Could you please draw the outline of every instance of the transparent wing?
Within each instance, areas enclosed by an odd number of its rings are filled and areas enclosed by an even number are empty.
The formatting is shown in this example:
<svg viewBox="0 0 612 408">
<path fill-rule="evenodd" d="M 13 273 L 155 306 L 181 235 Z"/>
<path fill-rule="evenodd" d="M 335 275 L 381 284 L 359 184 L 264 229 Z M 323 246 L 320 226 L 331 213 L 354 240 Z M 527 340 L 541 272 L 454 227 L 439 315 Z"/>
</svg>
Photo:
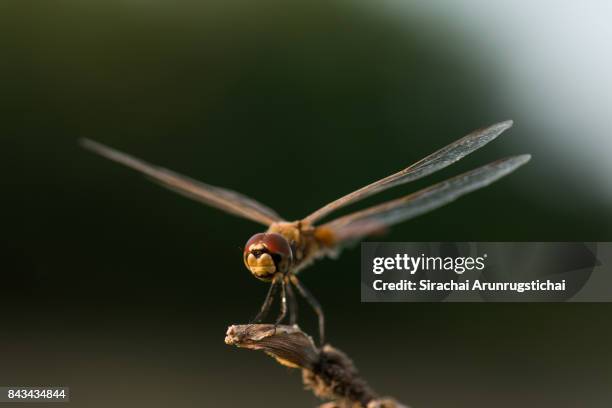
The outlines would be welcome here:
<svg viewBox="0 0 612 408">
<path fill-rule="evenodd" d="M 303 219 L 305 223 L 313 223 L 339 208 L 395 186 L 419 179 L 444 168 L 480 148 L 497 137 L 506 130 L 512 126 L 513 122 L 509 120 L 481 129 L 477 130 L 400 171 L 387 177 L 370 184 L 340 198 L 328 204 Z"/>
<path fill-rule="evenodd" d="M 458 198 L 463 195 L 484 187 L 509 174 L 530 160 L 530 155 L 520 155 L 496 161 L 401 198 L 341 217 L 319 227 L 331 233 L 333 243 L 339 245 L 353 241 L 375 232 L 382 231 L 389 226 L 415 217 L 440 207 Z"/>
<path fill-rule="evenodd" d="M 209 205 L 235 215 L 250 219 L 265 225 L 269 225 L 275 222 L 283 221 L 281 217 L 273 210 L 256 201 L 237 192 L 206 184 L 178 174 L 166 169 L 149 164 L 141 160 L 88 139 L 82 139 L 80 142 L 83 147 L 104 157 L 143 173 L 154 181 L 171 190 L 195 200 Z"/>
</svg>

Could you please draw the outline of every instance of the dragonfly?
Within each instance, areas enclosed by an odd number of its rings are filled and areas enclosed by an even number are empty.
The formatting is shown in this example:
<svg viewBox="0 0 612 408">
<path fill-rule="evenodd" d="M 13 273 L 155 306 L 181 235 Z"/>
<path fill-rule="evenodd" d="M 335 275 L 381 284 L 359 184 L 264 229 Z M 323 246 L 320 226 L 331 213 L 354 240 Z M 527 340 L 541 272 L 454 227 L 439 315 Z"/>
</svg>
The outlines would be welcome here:
<svg viewBox="0 0 612 408">
<path fill-rule="evenodd" d="M 280 288 L 280 313 L 276 319 L 275 325 L 281 324 L 289 316 L 290 325 L 297 324 L 297 301 L 293 287 L 312 307 L 318 318 L 319 342 L 324 345 L 325 319 L 321 305 L 297 277 L 298 273 L 318 259 L 326 257 L 335 258 L 342 249 L 369 236 L 386 231 L 390 226 L 413 218 L 443 206 L 466 194 L 484 187 L 511 173 L 529 161 L 531 156 L 527 154 L 513 156 L 498 160 L 399 198 L 323 222 L 324 218 L 337 210 L 388 189 L 423 178 L 452 164 L 489 143 L 512 126 L 513 122 L 508 120 L 474 131 L 398 172 L 381 179 L 343 196 L 325 205 L 304 218 L 294 221 L 287 221 L 270 208 L 253 199 L 235 191 L 201 182 L 149 163 L 89 139 L 81 139 L 81 144 L 84 148 L 139 172 L 161 185 L 179 194 L 229 213 L 264 225 L 268 229 L 250 237 L 244 246 L 243 259 L 245 266 L 255 278 L 270 283 L 264 302 L 253 321 L 260 322 L 265 320 Z"/>
</svg>

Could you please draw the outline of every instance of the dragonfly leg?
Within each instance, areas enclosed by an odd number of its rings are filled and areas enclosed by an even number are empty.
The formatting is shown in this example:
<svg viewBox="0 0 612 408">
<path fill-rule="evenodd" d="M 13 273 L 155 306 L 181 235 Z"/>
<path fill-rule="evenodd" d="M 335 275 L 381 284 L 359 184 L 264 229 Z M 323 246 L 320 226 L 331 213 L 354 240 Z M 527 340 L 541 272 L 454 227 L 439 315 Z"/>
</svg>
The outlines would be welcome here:
<svg viewBox="0 0 612 408">
<path fill-rule="evenodd" d="M 303 296 L 314 310 L 318 317 L 319 331 L 319 336 L 320 344 L 323 345 L 325 341 L 324 332 L 325 321 L 324 316 L 323 310 L 321 306 L 314 296 L 302 285 L 295 275 L 291 275 L 290 279 L 294 286 L 298 289 L 299 293 Z"/>
<path fill-rule="evenodd" d="M 286 282 L 286 288 L 289 305 L 290 325 L 295 325 L 297 322 L 298 311 L 298 307 L 294 291 L 289 280 L 288 281 L 288 277 L 285 282 Z"/>
<path fill-rule="evenodd" d="M 273 280 L 268 291 L 264 302 L 259 312 L 256 316 L 252 321 L 253 323 L 257 323 L 261 321 L 267 315 L 274 298 L 274 294 L 275 294 L 278 281 L 277 279 L 273 279 Z"/>
<path fill-rule="evenodd" d="M 287 314 L 287 303 L 286 288 L 286 284 L 284 279 L 280 281 L 281 289 L 281 312 L 275 323 L 275 327 L 276 326 L 281 323 L 286 316 Z"/>
</svg>

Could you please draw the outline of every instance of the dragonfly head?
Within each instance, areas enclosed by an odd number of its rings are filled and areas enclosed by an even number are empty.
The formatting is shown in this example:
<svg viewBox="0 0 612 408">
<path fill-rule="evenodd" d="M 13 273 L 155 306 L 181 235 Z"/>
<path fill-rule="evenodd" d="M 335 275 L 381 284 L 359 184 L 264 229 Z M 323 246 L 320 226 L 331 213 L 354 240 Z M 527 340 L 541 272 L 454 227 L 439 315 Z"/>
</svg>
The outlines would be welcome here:
<svg viewBox="0 0 612 408">
<path fill-rule="evenodd" d="M 293 256 L 291 248 L 287 240 L 282 235 L 275 233 L 259 233 L 252 236 L 247 242 L 244 249 L 244 263 L 249 270 L 256 278 L 266 281 L 270 281 L 277 272 L 286 273 L 292 261 Z"/>
</svg>

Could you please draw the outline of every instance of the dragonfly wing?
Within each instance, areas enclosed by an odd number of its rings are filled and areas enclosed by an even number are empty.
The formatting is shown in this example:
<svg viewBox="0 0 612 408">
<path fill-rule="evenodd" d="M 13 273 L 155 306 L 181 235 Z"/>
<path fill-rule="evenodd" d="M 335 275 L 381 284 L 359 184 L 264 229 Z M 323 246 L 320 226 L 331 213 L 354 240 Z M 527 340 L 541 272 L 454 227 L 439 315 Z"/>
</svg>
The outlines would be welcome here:
<svg viewBox="0 0 612 408">
<path fill-rule="evenodd" d="M 318 227 L 331 235 L 333 243 L 340 246 L 385 229 L 389 226 L 418 216 L 438 208 L 466 194 L 484 187 L 509 174 L 530 160 L 530 155 L 520 155 L 496 161 L 411 194 L 403 197 L 344 216 Z"/>
<path fill-rule="evenodd" d="M 252 199 L 237 192 L 203 183 L 160 167 L 149 164 L 141 160 L 88 139 L 81 139 L 81 145 L 85 148 L 102 156 L 138 171 L 165 187 L 190 198 L 225 211 L 234 215 L 240 216 L 266 225 L 283 220 L 275 211 Z"/>
<path fill-rule="evenodd" d="M 340 208 L 392 187 L 422 178 L 446 167 L 478 149 L 493 140 L 506 130 L 512 126 L 513 122 L 509 120 L 475 131 L 402 170 L 387 177 L 370 184 L 340 198 L 328 204 L 306 217 L 303 221 L 311 224 Z"/>
</svg>

